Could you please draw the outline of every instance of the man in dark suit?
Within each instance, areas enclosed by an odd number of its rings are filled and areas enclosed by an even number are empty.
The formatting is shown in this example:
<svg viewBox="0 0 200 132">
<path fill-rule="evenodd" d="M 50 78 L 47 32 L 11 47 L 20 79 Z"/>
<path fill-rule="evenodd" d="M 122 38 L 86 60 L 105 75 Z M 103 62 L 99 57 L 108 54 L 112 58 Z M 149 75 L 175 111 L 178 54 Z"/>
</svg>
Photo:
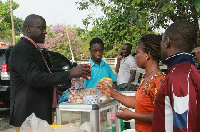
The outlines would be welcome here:
<svg viewBox="0 0 200 132">
<path fill-rule="evenodd" d="M 20 127 L 27 117 L 34 112 L 37 117 L 43 120 L 45 120 L 50 124 L 52 124 L 52 104 L 54 100 L 53 98 L 53 94 L 55 91 L 54 87 L 60 85 L 64 85 L 69 83 L 70 78 L 74 78 L 81 77 L 86 78 L 86 76 L 90 76 L 91 71 L 89 70 L 89 66 L 85 64 L 81 64 L 74 68 L 69 71 L 58 72 L 52 73 L 51 72 L 37 44 L 38 43 L 44 43 L 45 36 L 46 32 L 46 22 L 44 18 L 38 15 L 32 14 L 27 16 L 24 22 L 23 27 L 23 36 L 20 41 L 16 44 L 11 52 L 9 60 L 10 77 L 11 95 L 10 118 L 10 124 L 16 127 Z M 54 108 L 56 105 L 54 103 Z"/>
</svg>

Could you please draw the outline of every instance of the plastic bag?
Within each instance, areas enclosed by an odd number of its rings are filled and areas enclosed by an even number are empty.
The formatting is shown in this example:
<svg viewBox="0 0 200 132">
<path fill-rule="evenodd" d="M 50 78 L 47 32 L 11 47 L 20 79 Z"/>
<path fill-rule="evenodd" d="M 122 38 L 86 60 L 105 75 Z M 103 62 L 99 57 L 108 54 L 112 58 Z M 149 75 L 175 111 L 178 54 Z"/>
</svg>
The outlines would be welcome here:
<svg viewBox="0 0 200 132">
<path fill-rule="evenodd" d="M 90 123 L 86 121 L 86 122 L 83 123 L 80 127 L 80 128 L 86 132 L 90 132 Z"/>
<path fill-rule="evenodd" d="M 31 115 L 26 118 L 26 120 L 25 120 L 20 128 L 20 132 L 49 132 L 51 131 L 51 127 L 49 125 L 47 121 L 43 120 L 40 119 L 36 117 L 35 113 L 32 113 Z"/>
<path fill-rule="evenodd" d="M 62 95 L 58 101 L 59 104 L 63 102 L 68 101 L 69 96 L 68 98 L 69 93 L 69 89 L 65 90 L 67 91 L 64 91 Z"/>
</svg>

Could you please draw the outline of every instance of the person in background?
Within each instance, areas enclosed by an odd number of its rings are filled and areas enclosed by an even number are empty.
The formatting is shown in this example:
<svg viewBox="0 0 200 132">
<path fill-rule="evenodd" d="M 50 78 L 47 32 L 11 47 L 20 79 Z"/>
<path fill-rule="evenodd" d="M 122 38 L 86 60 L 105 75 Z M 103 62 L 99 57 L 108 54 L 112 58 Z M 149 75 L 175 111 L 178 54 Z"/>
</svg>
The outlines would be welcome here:
<svg viewBox="0 0 200 132">
<path fill-rule="evenodd" d="M 122 104 L 126 106 L 127 107 L 135 109 L 135 113 L 130 110 L 126 108 L 120 108 L 118 109 L 122 111 L 116 113 L 116 116 L 121 119 L 126 120 L 134 119 L 136 120 L 135 124 L 135 128 L 137 132 L 151 132 L 151 126 L 154 110 L 154 101 L 158 91 L 161 85 L 165 78 L 165 75 L 161 71 L 159 68 L 159 62 L 161 54 L 160 53 L 160 48 L 161 36 L 159 35 L 151 34 L 147 34 L 143 36 L 142 36 L 137 45 L 136 49 L 137 53 L 135 57 L 136 59 L 137 66 L 141 68 L 145 69 L 146 73 L 145 74 L 142 78 L 139 86 L 135 95 L 136 96 L 126 96 L 114 90 L 110 87 L 104 81 L 100 81 L 101 84 L 96 85 L 96 88 L 100 88 L 102 92 L 114 98 Z"/>
<path fill-rule="evenodd" d="M 137 67 L 135 60 L 136 59 L 132 56 L 131 52 L 132 48 L 132 45 L 130 43 L 127 43 L 123 44 L 121 52 L 118 54 L 117 58 L 117 62 L 116 66 L 115 71 L 117 74 L 117 84 L 119 88 L 124 86 L 124 85 L 128 83 L 129 84 L 130 84 L 135 80 L 135 76 Z"/>
<path fill-rule="evenodd" d="M 16 127 L 16 131 L 19 131 L 20 127 L 27 117 L 34 113 L 39 118 L 46 121 L 50 124 L 52 124 L 52 108 L 56 108 L 56 96 L 54 87 L 60 85 L 64 85 L 70 83 L 70 79 L 74 77 L 81 77 L 86 78 L 86 76 L 90 76 L 90 70 L 88 65 L 79 65 L 69 71 L 58 72 L 52 73 L 51 72 L 43 56 L 37 43 L 44 43 L 46 33 L 46 23 L 45 19 L 41 16 L 33 14 L 27 16 L 23 24 L 23 35 L 17 44 L 15 44 L 10 54 L 9 60 L 10 80 L 10 124 Z"/>
<path fill-rule="evenodd" d="M 162 62 L 168 66 L 168 69 L 165 80 L 162 84 L 159 90 L 155 100 L 155 106 L 152 125 L 152 132 L 181 132 L 185 131 L 194 132 L 200 132 L 200 104 L 199 106 L 200 96 L 199 91 L 200 85 L 199 81 L 200 79 L 200 75 L 197 69 L 194 65 L 192 58 L 193 57 L 191 53 L 193 47 L 197 42 L 197 30 L 194 24 L 186 20 L 181 20 L 176 22 L 175 22 L 168 27 L 165 31 L 162 38 L 161 47 L 161 54 Z"/>
<path fill-rule="evenodd" d="M 91 62 L 91 76 L 89 80 L 85 79 L 84 80 L 84 88 L 95 88 L 95 85 L 99 83 L 97 82 L 103 78 L 111 78 L 113 82 L 113 89 L 117 88 L 116 87 L 116 80 L 117 80 L 116 76 L 113 72 L 110 66 L 103 61 L 102 58 L 103 53 L 104 49 L 104 45 L 103 41 L 99 38 L 93 38 L 90 42 L 90 48 L 89 48 L 91 55 L 91 57 L 88 62 Z"/>
<path fill-rule="evenodd" d="M 194 49 L 195 55 L 197 58 L 198 63 L 200 64 L 200 47 L 197 47 Z"/>
</svg>

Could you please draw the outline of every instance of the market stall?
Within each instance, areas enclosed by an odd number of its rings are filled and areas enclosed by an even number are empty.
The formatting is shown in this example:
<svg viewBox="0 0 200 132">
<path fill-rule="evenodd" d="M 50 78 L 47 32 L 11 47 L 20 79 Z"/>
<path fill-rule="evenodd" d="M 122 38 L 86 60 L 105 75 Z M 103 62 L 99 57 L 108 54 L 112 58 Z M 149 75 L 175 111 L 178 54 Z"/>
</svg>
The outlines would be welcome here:
<svg viewBox="0 0 200 132">
<path fill-rule="evenodd" d="M 118 91 L 122 94 L 128 96 L 135 96 L 136 91 Z M 129 122 L 130 123 L 130 127 L 131 129 L 135 129 L 135 119 L 130 119 L 132 120 L 125 120 L 127 121 L 123 120 L 125 122 Z M 127 107 L 120 103 L 120 105 L 119 106 L 123 108 L 127 108 Z M 135 109 L 129 108 L 128 109 L 130 110 L 134 112 L 135 112 Z"/>
<path fill-rule="evenodd" d="M 115 118 L 115 114 L 117 111 L 119 104 L 117 100 L 110 98 L 112 99 L 96 104 L 81 104 L 64 102 L 59 104 L 56 110 L 57 125 L 58 124 L 62 124 L 73 123 L 77 125 L 77 124 L 82 128 L 88 128 L 87 131 L 90 132 L 106 132 L 114 130 L 117 132 L 121 132 L 120 124 L 120 120 L 117 118 Z"/>
</svg>

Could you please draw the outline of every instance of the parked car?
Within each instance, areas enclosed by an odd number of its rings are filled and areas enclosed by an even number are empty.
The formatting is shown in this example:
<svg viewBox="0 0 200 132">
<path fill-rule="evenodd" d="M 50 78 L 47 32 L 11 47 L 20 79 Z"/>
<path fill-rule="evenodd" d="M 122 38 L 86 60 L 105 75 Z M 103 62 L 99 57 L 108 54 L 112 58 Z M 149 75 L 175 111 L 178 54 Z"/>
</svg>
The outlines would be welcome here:
<svg viewBox="0 0 200 132">
<path fill-rule="evenodd" d="M 7 48 L 0 48 L 0 73 L 1 71 L 0 77 L 1 75 L 0 84 L 0 100 L 4 102 L 3 103 L 5 107 L 9 107 L 10 97 L 10 75 L 8 65 L 8 59 L 11 51 L 13 47 L 14 46 L 11 46 Z M 51 51 L 47 49 L 41 49 L 42 52 L 47 62 L 49 67 L 52 72 L 67 71 L 76 66 L 77 66 L 77 63 L 72 63 L 71 61 L 61 54 L 57 52 Z M 60 91 L 65 91 L 66 89 L 71 87 L 71 85 L 68 85 L 62 86 L 61 85 L 56 88 Z"/>
<path fill-rule="evenodd" d="M 0 100 L 4 102 L 2 103 L 7 107 L 8 107 L 10 98 L 10 88 L 9 84 L 10 86 L 10 81 L 8 80 L 10 80 L 8 76 L 9 73 L 6 71 L 5 70 L 6 67 L 6 65 L 2 65 L 4 62 L 5 61 L 4 56 L 6 49 L 7 48 L 1 48 L 0 51 L 0 73 L 2 70 L 2 66 L 3 67 L 5 67 L 5 68 L 3 68 L 4 70 L 3 69 L 4 75 L 3 79 L 4 80 L 0 79 Z"/>
</svg>

